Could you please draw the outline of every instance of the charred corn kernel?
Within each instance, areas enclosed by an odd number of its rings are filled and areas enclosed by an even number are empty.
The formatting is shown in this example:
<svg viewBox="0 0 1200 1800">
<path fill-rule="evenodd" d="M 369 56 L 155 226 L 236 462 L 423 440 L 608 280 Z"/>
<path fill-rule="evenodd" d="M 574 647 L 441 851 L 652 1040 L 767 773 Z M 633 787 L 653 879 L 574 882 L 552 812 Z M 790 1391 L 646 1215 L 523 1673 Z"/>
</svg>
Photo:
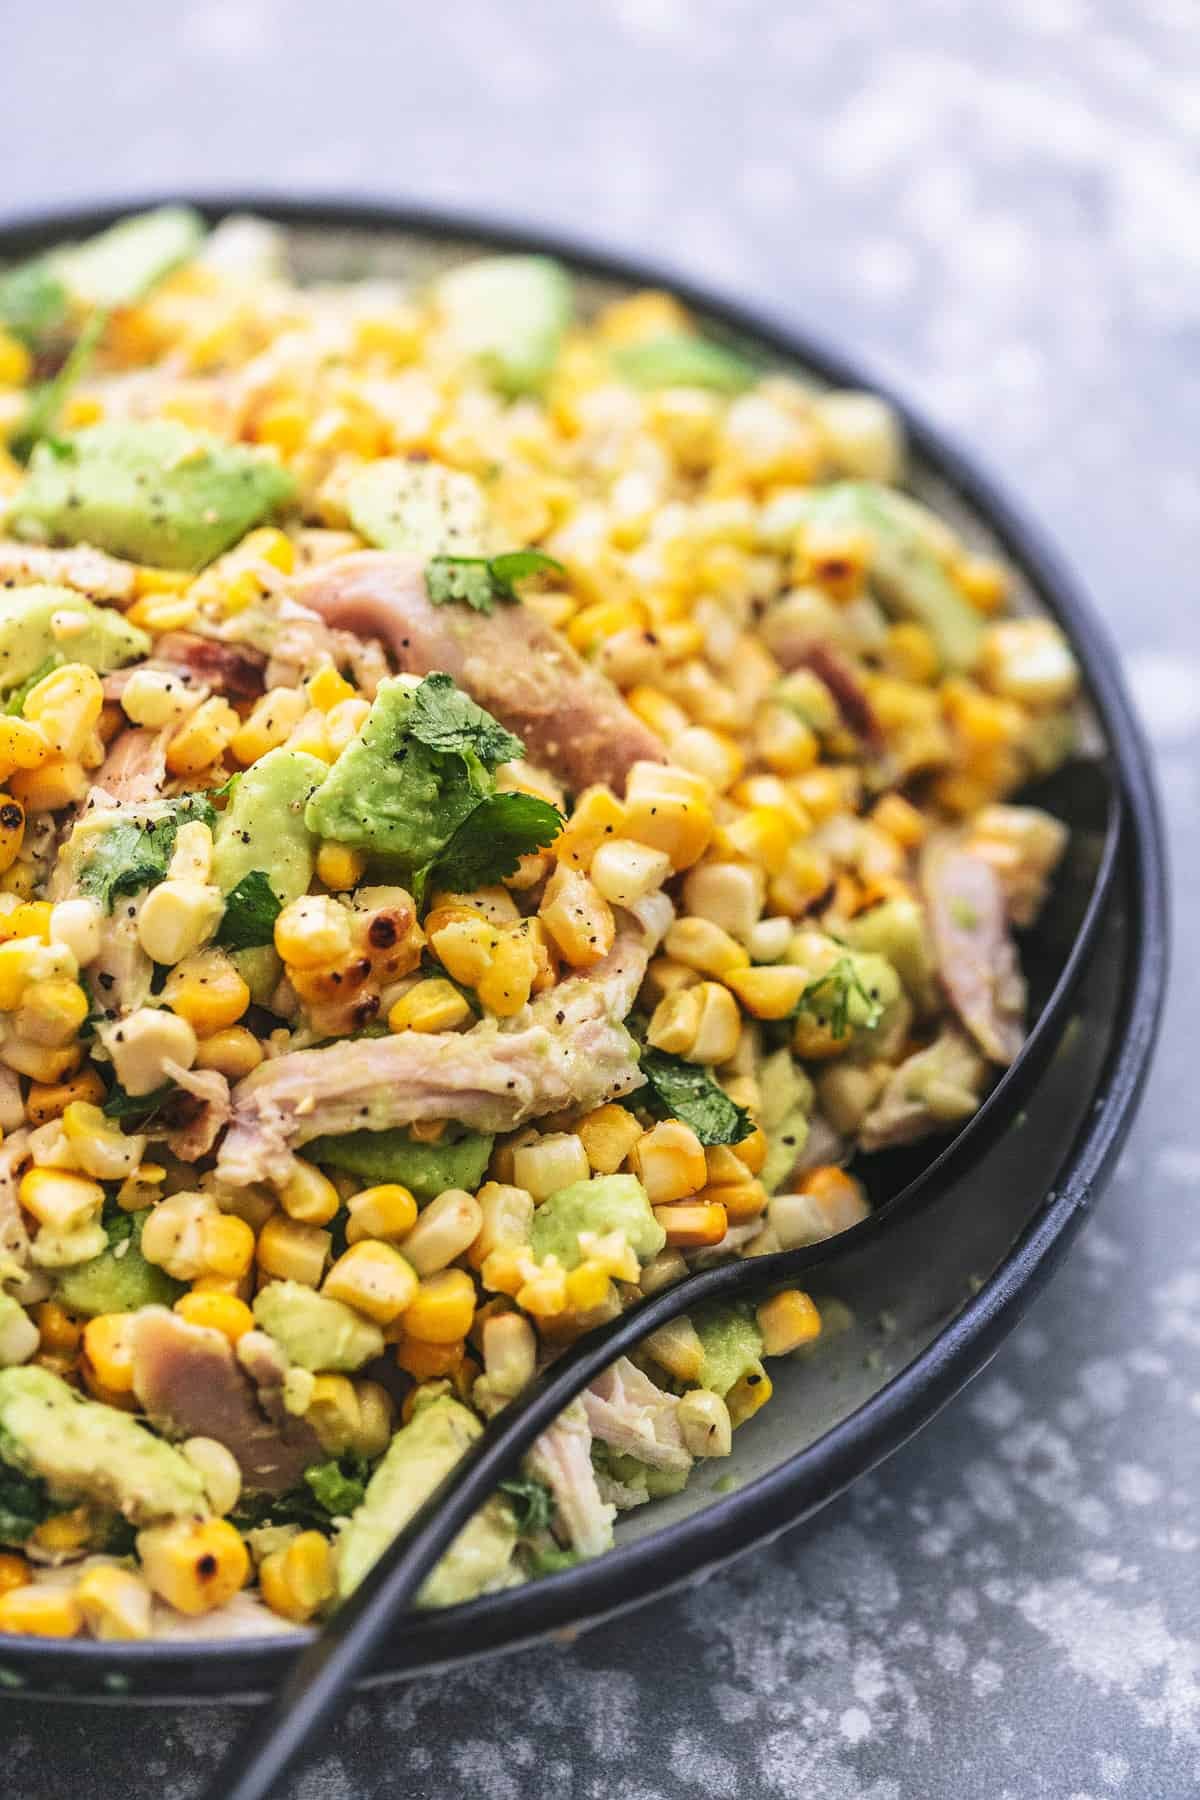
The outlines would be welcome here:
<svg viewBox="0 0 1200 1800">
<path fill-rule="evenodd" d="M 611 838 L 601 843 L 591 857 L 590 878 L 602 897 L 613 905 L 629 906 L 660 888 L 671 872 L 670 860 L 666 853 L 624 838 Z"/>
<path fill-rule="evenodd" d="M 755 1018 L 770 1020 L 783 1020 L 791 1015 L 812 978 L 808 970 L 789 965 L 777 964 L 735 969 L 724 979 L 742 1006 Z"/>
<path fill-rule="evenodd" d="M 327 713 L 339 703 L 356 696 L 354 687 L 330 664 L 317 671 L 307 682 L 307 692 L 309 705 Z"/>
<path fill-rule="evenodd" d="M 83 1615 L 75 1593 L 67 1588 L 31 1584 L 12 1588 L 0 1596 L 0 1632 L 49 1638 L 69 1638 L 78 1634 L 83 1625 Z"/>
<path fill-rule="evenodd" d="M 569 1133 L 551 1133 L 516 1149 L 513 1156 L 515 1184 L 530 1193 L 536 1202 L 578 1181 L 587 1180 L 591 1171 L 584 1144 L 578 1135 Z"/>
<path fill-rule="evenodd" d="M 188 1023 L 199 1039 L 236 1024 L 250 1004 L 249 988 L 228 956 L 222 951 L 209 949 L 187 956 L 173 968 L 162 990 L 162 999 L 174 1014 Z"/>
<path fill-rule="evenodd" d="M 352 916 L 346 908 L 326 896 L 302 896 L 282 909 L 275 923 L 274 940 L 276 951 L 291 969 L 314 970 L 329 966 L 348 954 L 352 946 Z"/>
<path fill-rule="evenodd" d="M 476 982 L 476 991 L 482 1004 L 499 1018 L 513 1018 L 529 1000 L 538 966 L 535 944 L 527 928 L 515 928 L 504 932 L 500 937 L 483 972 Z"/>
<path fill-rule="evenodd" d="M 557 949 L 573 968 L 587 968 L 602 960 L 612 947 L 615 937 L 615 922 L 610 906 L 587 876 L 562 864 L 547 883 L 538 916 Z"/>
<path fill-rule="evenodd" d="M 483 1226 L 484 1219 L 480 1201 L 462 1189 L 448 1189 L 427 1206 L 399 1247 L 407 1261 L 421 1277 L 431 1276 L 446 1267 L 473 1245 Z M 427 1335 L 413 1326 L 414 1336 Z"/>
<path fill-rule="evenodd" d="M 577 1131 L 585 1151 L 590 1170 L 598 1174 L 611 1174 L 617 1171 L 643 1133 L 643 1128 L 633 1113 L 623 1106 L 611 1103 L 596 1109 L 579 1122 Z"/>
<path fill-rule="evenodd" d="M 294 1280 L 310 1287 L 319 1287 L 331 1249 L 332 1238 L 330 1233 L 316 1226 L 275 1214 L 266 1221 L 259 1234 L 256 1251 L 257 1265 L 267 1274 L 282 1280 Z"/>
<path fill-rule="evenodd" d="M 1063 632 L 1048 619 L 1011 619 L 994 624 L 985 632 L 981 661 L 982 679 L 998 694 L 1032 708 L 1062 705 L 1073 697 L 1079 685 L 1078 666 Z"/>
<path fill-rule="evenodd" d="M 686 769 L 646 762 L 635 764 L 627 779 L 625 835 L 667 853 L 676 872 L 689 867 L 700 858 L 713 836 L 712 789 L 708 781 Z"/>
<path fill-rule="evenodd" d="M 86 771 L 79 760 L 52 755 L 31 771 L 18 770 L 10 777 L 11 796 L 30 813 L 55 812 L 76 804 L 83 798 L 89 785 Z"/>
<path fill-rule="evenodd" d="M 9 870 L 15 861 L 23 844 L 25 832 L 25 813 L 21 803 L 10 794 L 0 792 L 0 873 Z"/>
<path fill-rule="evenodd" d="M 195 1062 L 197 1068 L 217 1071 L 234 1083 L 241 1079 L 260 1064 L 264 1056 L 262 1045 L 252 1032 L 240 1025 L 217 1030 L 202 1041 L 198 1046 Z"/>
<path fill-rule="evenodd" d="M 0 716 L 0 768 L 10 771 L 32 772 L 40 768 L 52 754 L 52 746 L 46 733 L 35 723 L 13 715 Z"/>
<path fill-rule="evenodd" d="M 103 1205 L 104 1191 L 97 1181 L 63 1170 L 32 1168 L 22 1176 L 19 1188 L 20 1205 L 40 1223 L 57 1232 L 70 1232 L 94 1218 Z"/>
<path fill-rule="evenodd" d="M 466 1351 L 464 1342 L 436 1343 L 404 1335 L 396 1344 L 395 1355 L 399 1367 L 418 1381 L 426 1381 L 453 1376 L 463 1363 Z"/>
<path fill-rule="evenodd" d="M 350 1246 L 334 1264 L 322 1285 L 322 1293 L 347 1304 L 380 1324 L 389 1325 L 408 1309 L 418 1291 L 418 1278 L 412 1266 L 394 1246 L 380 1240 L 363 1239 Z"/>
<path fill-rule="evenodd" d="M 395 1002 L 388 1013 L 388 1026 L 394 1032 L 413 1030 L 419 1032 L 438 1032 L 454 1030 L 472 1018 L 472 1009 L 464 997 L 450 981 L 439 978 L 431 978 L 418 982 Z"/>
<path fill-rule="evenodd" d="M 533 1198 L 528 1192 L 513 1185 L 494 1180 L 483 1184 L 475 1198 L 478 1221 L 475 1232 L 464 1248 L 473 1267 L 480 1270 L 491 1255 L 502 1247 L 516 1247 L 528 1243 L 534 1212 Z M 404 1251 L 421 1273 L 426 1271 L 414 1259 L 411 1234 Z"/>
<path fill-rule="evenodd" d="M 771 874 L 778 874 L 785 865 L 788 853 L 798 834 L 793 818 L 786 809 L 776 806 L 755 806 L 723 826 L 721 833 L 722 842 L 730 851 Z"/>
<path fill-rule="evenodd" d="M 861 1184 L 839 1168 L 831 1165 L 809 1171 L 803 1178 L 800 1192 L 774 1195 L 769 1202 L 768 1219 L 782 1249 L 791 1249 L 822 1241 L 850 1228 L 869 1216 L 870 1208 Z"/>
<path fill-rule="evenodd" d="M 683 1249 L 710 1246 L 718 1243 L 726 1236 L 728 1221 L 724 1205 L 718 1202 L 703 1202 L 681 1201 L 655 1208 L 655 1217 L 666 1232 L 666 1243 L 669 1248 Z"/>
<path fill-rule="evenodd" d="M 87 1362 L 103 1386 L 110 1392 L 124 1394 L 131 1392 L 133 1385 L 133 1359 L 128 1330 L 133 1314 L 104 1314 L 89 1320 L 82 1333 L 82 1349 Z"/>
<path fill-rule="evenodd" d="M 352 1196 L 347 1203 L 348 1220 L 346 1228 L 346 1243 L 353 1245 L 366 1239 L 399 1239 L 405 1237 L 416 1224 L 418 1213 L 417 1203 L 410 1190 L 399 1184 L 380 1184 Z"/>
<path fill-rule="evenodd" d="M 189 594 L 173 592 L 165 584 L 160 591 L 152 591 L 135 601 L 125 614 L 130 622 L 155 635 L 184 628 L 193 623 L 197 614 L 197 602 Z M 155 570 L 155 576 L 160 578 L 169 572 Z"/>
<path fill-rule="evenodd" d="M 250 1224 L 233 1214 L 218 1213 L 204 1218 L 201 1228 L 201 1252 L 206 1273 L 217 1276 L 239 1278 L 249 1270 L 254 1259 L 255 1236 Z"/>
<path fill-rule="evenodd" d="M 1003 565 L 991 558 L 964 556 L 955 561 L 952 572 L 955 583 L 968 600 L 982 613 L 990 615 L 1000 610 L 1006 600 L 1010 583 L 1008 574 Z"/>
<path fill-rule="evenodd" d="M 725 979 L 733 972 L 742 970 L 749 965 L 749 955 L 745 948 L 720 926 L 700 917 L 677 918 L 668 930 L 664 945 L 666 951 L 674 960 L 703 974 Z"/>
<path fill-rule="evenodd" d="M 14 1020 L 14 1033 L 29 1042 L 51 1049 L 61 1048 L 75 1037 L 89 1010 L 88 998 L 77 982 L 63 976 L 33 983 L 26 987 Z"/>
<path fill-rule="evenodd" d="M 268 1554 L 259 1566 L 258 1575 L 263 1600 L 277 1615 L 301 1624 L 310 1621 L 332 1597 L 335 1589 L 333 1554 L 329 1541 L 317 1530 L 303 1531 L 284 1548 Z"/>
<path fill-rule="evenodd" d="M 62 1115 L 62 1127 L 65 1138 L 83 1172 L 99 1181 L 124 1180 L 140 1164 L 148 1141 L 144 1135 L 127 1135 L 93 1103 L 76 1100 L 66 1106 Z"/>
<path fill-rule="evenodd" d="M 705 1356 L 703 1345 L 692 1321 L 686 1315 L 670 1321 L 642 1340 L 641 1348 L 663 1369 L 675 1379 L 684 1382 L 695 1382 L 699 1380 L 704 1366 Z"/>
<path fill-rule="evenodd" d="M 432 914 L 426 928 L 430 948 L 454 980 L 472 987 L 486 975 L 494 952 L 499 941 L 499 933 L 491 923 L 480 915 L 456 910 L 454 917 Z"/>
<path fill-rule="evenodd" d="M 722 1457 L 730 1454 L 732 1446 L 732 1424 L 725 1400 L 712 1389 L 692 1388 L 681 1397 L 677 1411 L 677 1417 L 686 1449 L 696 1458 Z"/>
<path fill-rule="evenodd" d="M 609 787 L 598 785 L 585 789 L 578 797 L 569 819 L 552 846 L 554 855 L 569 868 L 586 872 L 596 851 L 603 842 L 622 836 L 626 809 Z"/>
<path fill-rule="evenodd" d="M 154 1592 L 185 1615 L 197 1617 L 225 1605 L 245 1584 L 250 1568 L 248 1552 L 236 1528 L 220 1517 L 199 1520 L 187 1518 L 143 1529 L 137 1536 L 137 1549 L 145 1578 Z"/>
<path fill-rule="evenodd" d="M 888 670 L 902 680 L 917 683 L 931 683 L 936 680 L 941 668 L 941 659 L 936 642 L 925 627 L 913 621 L 900 621 L 888 626 L 883 651 L 883 661 Z"/>
<path fill-rule="evenodd" d="M 729 1391 L 725 1399 L 731 1423 L 734 1429 L 746 1422 L 769 1401 L 773 1390 L 773 1384 L 766 1372 L 753 1372 L 740 1378 Z"/>
<path fill-rule="evenodd" d="M 309 707 L 302 690 L 290 688 L 274 688 L 258 700 L 245 721 L 240 723 L 231 740 L 229 746 L 236 760 L 244 766 L 253 763 L 272 749 L 282 746 L 304 717 Z"/>
<path fill-rule="evenodd" d="M 86 1570 L 75 1587 L 74 1596 L 82 1615 L 83 1622 L 92 1637 L 105 1641 L 141 1641 L 151 1637 L 151 1595 L 148 1587 L 134 1571 L 103 1563 Z"/>
<path fill-rule="evenodd" d="M 280 1204 L 289 1217 L 308 1225 L 323 1226 L 333 1219 L 339 1210 L 341 1201 L 337 1188 L 316 1166 L 298 1158 L 293 1163 L 292 1172 L 280 1192 Z"/>
<path fill-rule="evenodd" d="M 706 1153 L 696 1134 L 679 1120 L 666 1120 L 646 1131 L 633 1145 L 629 1153 L 630 1168 L 640 1180 L 652 1205 L 660 1205 L 690 1197 L 706 1184 Z"/>
<path fill-rule="evenodd" d="M 31 1579 L 31 1567 L 24 1557 L 14 1552 L 0 1552 L 0 1597 L 26 1585 Z"/>
<path fill-rule="evenodd" d="M 76 759 L 81 756 L 98 721 L 103 703 L 103 694 L 99 675 L 88 666 L 76 663 L 55 669 L 36 683 L 25 699 L 22 710 L 24 718 L 41 728 L 56 755 Z"/>
<path fill-rule="evenodd" d="M 787 1355 L 803 1344 L 815 1340 L 821 1333 L 821 1315 L 809 1296 L 798 1289 L 788 1289 L 775 1294 L 758 1306 L 756 1316 L 763 1339 L 765 1356 Z"/>
<path fill-rule="evenodd" d="M 528 1321 L 518 1313 L 508 1312 L 486 1319 L 482 1332 L 482 1348 L 485 1372 L 494 1391 L 509 1397 L 515 1396 L 532 1380 L 536 1369 L 536 1336 Z"/>
<path fill-rule="evenodd" d="M 152 1092 L 167 1080 L 166 1063 L 173 1062 L 189 1069 L 195 1060 L 197 1045 L 196 1034 L 187 1019 L 157 1008 L 144 1007 L 127 1016 L 106 1035 L 106 1042 L 119 1082 L 128 1094 L 139 1096 Z M 178 968 L 168 979 L 166 988 L 180 980 Z"/>
<path fill-rule="evenodd" d="M 474 1284 L 469 1274 L 459 1269 L 446 1269 L 422 1279 L 404 1313 L 404 1328 L 407 1335 L 425 1342 L 446 1345 L 465 1338 L 474 1317 L 476 1296 Z"/>
<path fill-rule="evenodd" d="M 41 1345 L 44 1350 L 67 1353 L 72 1353 L 79 1348 L 82 1338 L 82 1325 L 56 1301 L 47 1300 L 40 1303 L 33 1311 L 38 1328 Z"/>
<path fill-rule="evenodd" d="M 166 754 L 167 769 L 176 776 L 195 776 L 206 770 L 221 757 L 239 731 L 242 722 L 230 703 L 216 695 L 206 700 L 182 723 L 169 743 Z"/>
<path fill-rule="evenodd" d="M 899 794 L 891 793 L 882 797 L 871 813 L 872 822 L 905 850 L 915 849 L 923 842 L 928 830 L 928 821 L 918 808 Z"/>
<path fill-rule="evenodd" d="M 56 903 L 52 908 L 48 924 L 48 941 L 62 946 L 72 954 L 81 969 L 96 958 L 101 948 L 101 934 L 104 915 L 95 900 L 80 897 Z M 0 801 L 0 826 L 2 826 L 3 803 Z"/>
<path fill-rule="evenodd" d="M 353 889 L 361 882 L 366 866 L 366 858 L 363 852 L 346 845 L 328 841 L 322 844 L 317 855 L 316 872 L 319 879 L 326 887 L 335 892 L 343 892 Z"/>
</svg>

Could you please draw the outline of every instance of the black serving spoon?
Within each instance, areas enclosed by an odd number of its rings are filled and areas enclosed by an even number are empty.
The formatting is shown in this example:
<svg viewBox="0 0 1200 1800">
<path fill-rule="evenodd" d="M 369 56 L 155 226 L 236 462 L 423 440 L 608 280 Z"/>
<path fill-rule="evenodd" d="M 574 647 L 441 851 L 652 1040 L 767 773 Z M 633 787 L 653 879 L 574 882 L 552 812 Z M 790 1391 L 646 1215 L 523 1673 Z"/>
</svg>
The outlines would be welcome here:
<svg viewBox="0 0 1200 1800">
<path fill-rule="evenodd" d="M 1018 1117 L 1023 1102 L 1062 1038 L 1079 978 L 1083 974 L 1117 864 L 1122 822 L 1122 800 L 1106 760 L 1079 759 L 1022 793 L 1022 800 L 1044 805 L 1071 826 L 1071 841 L 1038 929 L 1022 945 L 1035 1023 L 1020 1055 L 969 1122 L 928 1161 L 928 1150 L 897 1152 L 864 1160 L 858 1171 L 881 1198 L 871 1216 L 851 1230 L 818 1244 L 724 1264 L 696 1273 L 582 1336 L 492 1420 L 307 1647 L 205 1792 L 208 1800 L 265 1800 L 359 1675 L 369 1668 L 437 1561 L 537 1438 L 593 1379 L 657 1328 L 703 1302 L 727 1301 L 772 1291 L 828 1267 L 910 1218 L 951 1180 L 961 1176 Z"/>
</svg>

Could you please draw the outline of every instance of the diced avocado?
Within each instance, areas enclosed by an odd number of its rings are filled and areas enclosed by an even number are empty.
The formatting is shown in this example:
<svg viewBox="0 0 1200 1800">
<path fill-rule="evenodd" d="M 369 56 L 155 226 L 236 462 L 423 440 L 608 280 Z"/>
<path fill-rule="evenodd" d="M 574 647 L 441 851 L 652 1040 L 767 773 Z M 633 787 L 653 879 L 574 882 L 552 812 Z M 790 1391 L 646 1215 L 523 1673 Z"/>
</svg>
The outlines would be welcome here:
<svg viewBox="0 0 1200 1800">
<path fill-rule="evenodd" d="M 535 1211 L 530 1242 L 535 1256 L 540 1260 L 553 1254 L 568 1271 L 578 1266 L 584 1254 L 578 1241 L 581 1231 L 602 1236 L 618 1230 L 641 1261 L 646 1262 L 662 1249 L 666 1240 L 665 1230 L 655 1217 L 642 1183 L 630 1174 L 614 1174 L 577 1182 L 549 1196 Z"/>
<path fill-rule="evenodd" d="M 691 1315 L 704 1349 L 704 1361 L 698 1384 L 725 1396 L 736 1383 L 747 1376 L 763 1376 L 763 1338 L 756 1322 L 749 1312 L 735 1306 L 714 1304 L 699 1308 Z"/>
<path fill-rule="evenodd" d="M 66 661 L 82 663 L 103 674 L 146 656 L 152 644 L 147 633 L 129 623 L 115 608 L 98 605 L 71 589 L 44 584 L 0 590 L 0 693 L 8 691 Z"/>
<path fill-rule="evenodd" d="M 102 308 L 130 305 L 142 298 L 159 280 L 197 251 L 206 231 L 200 215 L 189 207 L 168 206 L 122 219 L 96 236 L 53 253 L 46 262 L 75 300 Z"/>
<path fill-rule="evenodd" d="M 337 1552 L 339 1594 L 344 1598 L 354 1590 L 381 1553 L 456 1464 L 483 1428 L 478 1419 L 459 1402 L 445 1395 L 419 1407 L 408 1424 L 398 1431 L 370 1480 L 364 1498 L 339 1536 Z M 499 1583 L 507 1571 L 518 1537 L 510 1506 L 494 1496 L 461 1532 L 423 1586 L 418 1599 L 421 1605 L 440 1606 L 462 1602 Z"/>
<path fill-rule="evenodd" d="M 858 914 L 843 926 L 842 935 L 855 950 L 874 953 L 886 959 L 898 973 L 911 999 L 923 1014 L 936 1008 L 938 995 L 935 957 L 923 910 L 916 900 L 899 896 Z"/>
<path fill-rule="evenodd" d="M 619 373 L 636 386 L 648 389 L 668 387 L 698 387 L 728 394 L 740 393 L 752 386 L 758 378 L 759 370 L 743 356 L 709 339 L 684 332 L 673 332 L 616 347 L 612 352 L 612 359 Z"/>
<path fill-rule="evenodd" d="M 631 1490 L 631 1495 L 643 1497 L 645 1501 L 667 1497 L 681 1491 L 687 1484 L 691 1470 L 689 1465 L 676 1469 L 664 1469 L 651 1466 L 633 1455 L 614 1452 L 609 1447 L 597 1442 L 593 1447 L 593 1459 L 602 1471 L 623 1487 Z"/>
<path fill-rule="evenodd" d="M 433 462 L 388 458 L 362 465 L 346 482 L 342 494 L 352 525 L 369 543 L 383 549 L 409 552 L 427 560 L 439 555 L 479 556 L 489 549 L 487 505 L 481 486 L 473 476 Z"/>
<path fill-rule="evenodd" d="M 200 569 L 294 495 L 292 476 L 267 454 L 165 421 L 99 423 L 70 436 L 40 442 L 33 452 L 26 481 L 14 497 L 9 514 L 9 530 L 23 540 L 55 545 L 85 542 L 131 560 L 181 570 Z"/>
<path fill-rule="evenodd" d="M 140 1526 L 186 1514 L 206 1515 L 210 1509 L 199 1472 L 181 1453 L 122 1410 L 82 1398 L 60 1378 L 39 1367 L 0 1369 L 0 1459 L 21 1471 L 43 1479 L 54 1497 L 69 1503 L 89 1499 L 122 1514 L 130 1523 Z"/>
<path fill-rule="evenodd" d="M 243 772 L 214 828 L 213 881 L 227 895 L 248 875 L 261 870 L 276 897 L 284 906 L 308 891 L 315 863 L 316 843 L 305 823 L 305 808 L 329 770 L 326 764 L 305 752 L 279 748 L 269 752 Z M 235 951 L 232 957 L 256 1004 L 266 1004 L 279 981 L 282 966 L 271 944 Z"/>
<path fill-rule="evenodd" d="M 186 1286 L 146 1260 L 139 1249 L 145 1214 L 134 1214 L 132 1236 L 114 1244 L 92 1260 L 59 1271 L 55 1285 L 55 1298 L 67 1311 L 89 1317 L 105 1314 L 131 1312 L 148 1305 L 171 1306 Z"/>
<path fill-rule="evenodd" d="M 379 1327 L 346 1305 L 296 1281 L 274 1281 L 263 1287 L 254 1299 L 253 1310 L 257 1324 L 281 1346 L 292 1363 L 311 1371 L 347 1372 L 357 1370 L 384 1350 L 384 1337 Z"/>
<path fill-rule="evenodd" d="M 513 397 L 539 390 L 551 372 L 574 309 L 571 279 L 563 265 L 547 257 L 514 255 L 477 259 L 447 273 L 437 282 L 436 295 L 455 341 L 462 352 L 477 359 L 491 382 L 503 394 Z"/>
<path fill-rule="evenodd" d="M 850 949 L 840 942 L 811 932 L 797 936 L 797 962 L 808 960 L 813 975 L 798 1006 L 793 1048 L 802 1056 L 821 1053 L 813 1047 L 813 1036 L 836 1043 L 853 1055 L 886 1054 L 898 1032 L 902 1031 L 912 1016 L 898 972 L 884 957 L 870 952 Z"/>
<path fill-rule="evenodd" d="M 764 1059 L 759 1070 L 761 1104 L 759 1118 L 768 1140 L 768 1152 L 760 1177 L 769 1194 L 775 1192 L 789 1176 L 804 1148 L 809 1134 L 809 1119 L 814 1101 L 813 1083 L 786 1049 L 780 1049 Z"/>
<path fill-rule="evenodd" d="M 453 1139 L 453 1126 L 435 1143 L 417 1143 L 406 1129 L 394 1128 L 373 1132 L 365 1130 L 315 1139 L 305 1147 L 305 1156 L 321 1165 L 345 1170 L 363 1179 L 367 1184 L 396 1183 L 408 1188 L 419 1201 L 427 1201 L 454 1187 L 474 1192 L 484 1178 L 494 1141 L 492 1136 L 469 1131 Z"/>
</svg>

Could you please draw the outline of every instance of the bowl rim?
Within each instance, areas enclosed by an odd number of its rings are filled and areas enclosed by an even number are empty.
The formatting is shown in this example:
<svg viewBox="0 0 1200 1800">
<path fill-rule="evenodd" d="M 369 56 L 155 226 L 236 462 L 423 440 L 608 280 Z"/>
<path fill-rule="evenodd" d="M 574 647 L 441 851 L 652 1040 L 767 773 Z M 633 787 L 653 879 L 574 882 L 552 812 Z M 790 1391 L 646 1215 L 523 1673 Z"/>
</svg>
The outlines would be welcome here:
<svg viewBox="0 0 1200 1800">
<path fill-rule="evenodd" d="M 581 1629 L 707 1573 L 812 1514 L 905 1442 L 983 1367 L 1057 1265 L 1111 1170 L 1134 1118 L 1158 1032 L 1165 990 L 1170 932 L 1165 837 L 1151 754 L 1125 685 L 1115 647 L 1090 600 L 1042 530 L 959 443 L 856 357 L 845 356 L 793 318 L 743 302 L 635 252 L 605 248 L 537 224 L 403 201 L 203 190 L 126 198 L 0 217 L 0 256 L 9 259 L 99 229 L 132 212 L 170 203 L 192 204 L 209 221 L 248 212 L 294 228 L 370 230 L 561 258 L 587 276 L 668 289 L 721 328 L 801 365 L 835 386 L 866 388 L 892 403 L 919 458 L 988 529 L 1066 630 L 1082 664 L 1124 799 L 1124 859 L 1130 870 L 1134 946 L 1119 1011 L 1120 1022 L 1092 1111 L 1068 1153 L 1048 1200 L 980 1290 L 921 1353 L 878 1392 L 824 1434 L 739 1490 L 591 1562 L 445 1610 L 412 1615 L 390 1644 L 385 1665 L 362 1685 L 374 1685 L 525 1645 L 553 1633 Z M 60 1642 L 4 1637 L 0 1657 L 21 1679 L 13 1694 L 45 1693 L 134 1704 L 186 1702 L 185 1670 L 205 1671 L 197 1701 L 255 1698 L 279 1679 L 307 1634 L 189 1641 L 164 1639 L 119 1646 L 82 1639 Z M 220 1686 L 223 1664 L 233 1693 Z"/>
</svg>

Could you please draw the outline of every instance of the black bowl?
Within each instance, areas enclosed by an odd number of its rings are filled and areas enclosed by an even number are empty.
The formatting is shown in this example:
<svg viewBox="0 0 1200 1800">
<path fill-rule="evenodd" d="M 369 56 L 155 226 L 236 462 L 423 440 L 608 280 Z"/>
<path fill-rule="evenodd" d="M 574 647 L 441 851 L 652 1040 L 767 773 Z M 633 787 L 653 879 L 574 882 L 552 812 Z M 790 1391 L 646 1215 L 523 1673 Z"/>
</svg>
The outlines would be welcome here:
<svg viewBox="0 0 1200 1800">
<path fill-rule="evenodd" d="M 1041 536 L 963 453 L 892 396 L 907 425 L 918 486 L 980 543 L 1000 551 L 1023 578 L 1028 598 L 1063 624 L 1085 674 L 1094 767 L 1073 764 L 1049 801 L 1073 826 L 1073 853 L 1044 930 L 1026 947 L 1035 1001 L 1044 1007 L 1036 1049 L 995 1093 L 963 1156 L 962 1135 L 937 1162 L 937 1183 L 921 1182 L 922 1202 L 886 1231 L 865 1233 L 841 1253 L 823 1288 L 850 1323 L 815 1354 L 776 1365 L 773 1403 L 736 1442 L 733 1492 L 694 1481 L 684 1493 L 625 1520 L 616 1549 L 598 1561 L 446 1611 L 418 1613 L 399 1627 L 373 1680 L 392 1679 L 512 1647 L 551 1632 L 577 1629 L 690 1579 L 817 1510 L 916 1431 L 989 1359 L 1062 1255 L 1101 1189 L 1132 1121 L 1154 1044 L 1165 985 L 1168 935 L 1164 844 L 1149 756 L 1108 639 L 1088 603 Z M 832 385 L 887 389 L 792 327 L 705 292 L 663 270 L 522 230 L 410 208 L 237 196 L 200 203 L 210 219 L 250 210 L 287 226 L 302 270 L 319 275 L 422 270 L 478 248 L 533 250 L 559 256 L 599 295 L 650 285 L 678 292 L 711 332 Z M 248 1699 L 274 1685 L 293 1652 L 296 1638 L 225 1638 L 132 1645 L 7 1638 L 0 1653 L 0 1685 L 13 1691 L 113 1700 Z M 0 229 L 0 254 L 5 260 L 100 229 L 131 205 L 20 220 Z M 917 1166 L 877 1159 L 872 1184 L 898 1198 Z M 1115 786 L 1121 801 L 1119 837 L 1106 799 Z"/>
</svg>

